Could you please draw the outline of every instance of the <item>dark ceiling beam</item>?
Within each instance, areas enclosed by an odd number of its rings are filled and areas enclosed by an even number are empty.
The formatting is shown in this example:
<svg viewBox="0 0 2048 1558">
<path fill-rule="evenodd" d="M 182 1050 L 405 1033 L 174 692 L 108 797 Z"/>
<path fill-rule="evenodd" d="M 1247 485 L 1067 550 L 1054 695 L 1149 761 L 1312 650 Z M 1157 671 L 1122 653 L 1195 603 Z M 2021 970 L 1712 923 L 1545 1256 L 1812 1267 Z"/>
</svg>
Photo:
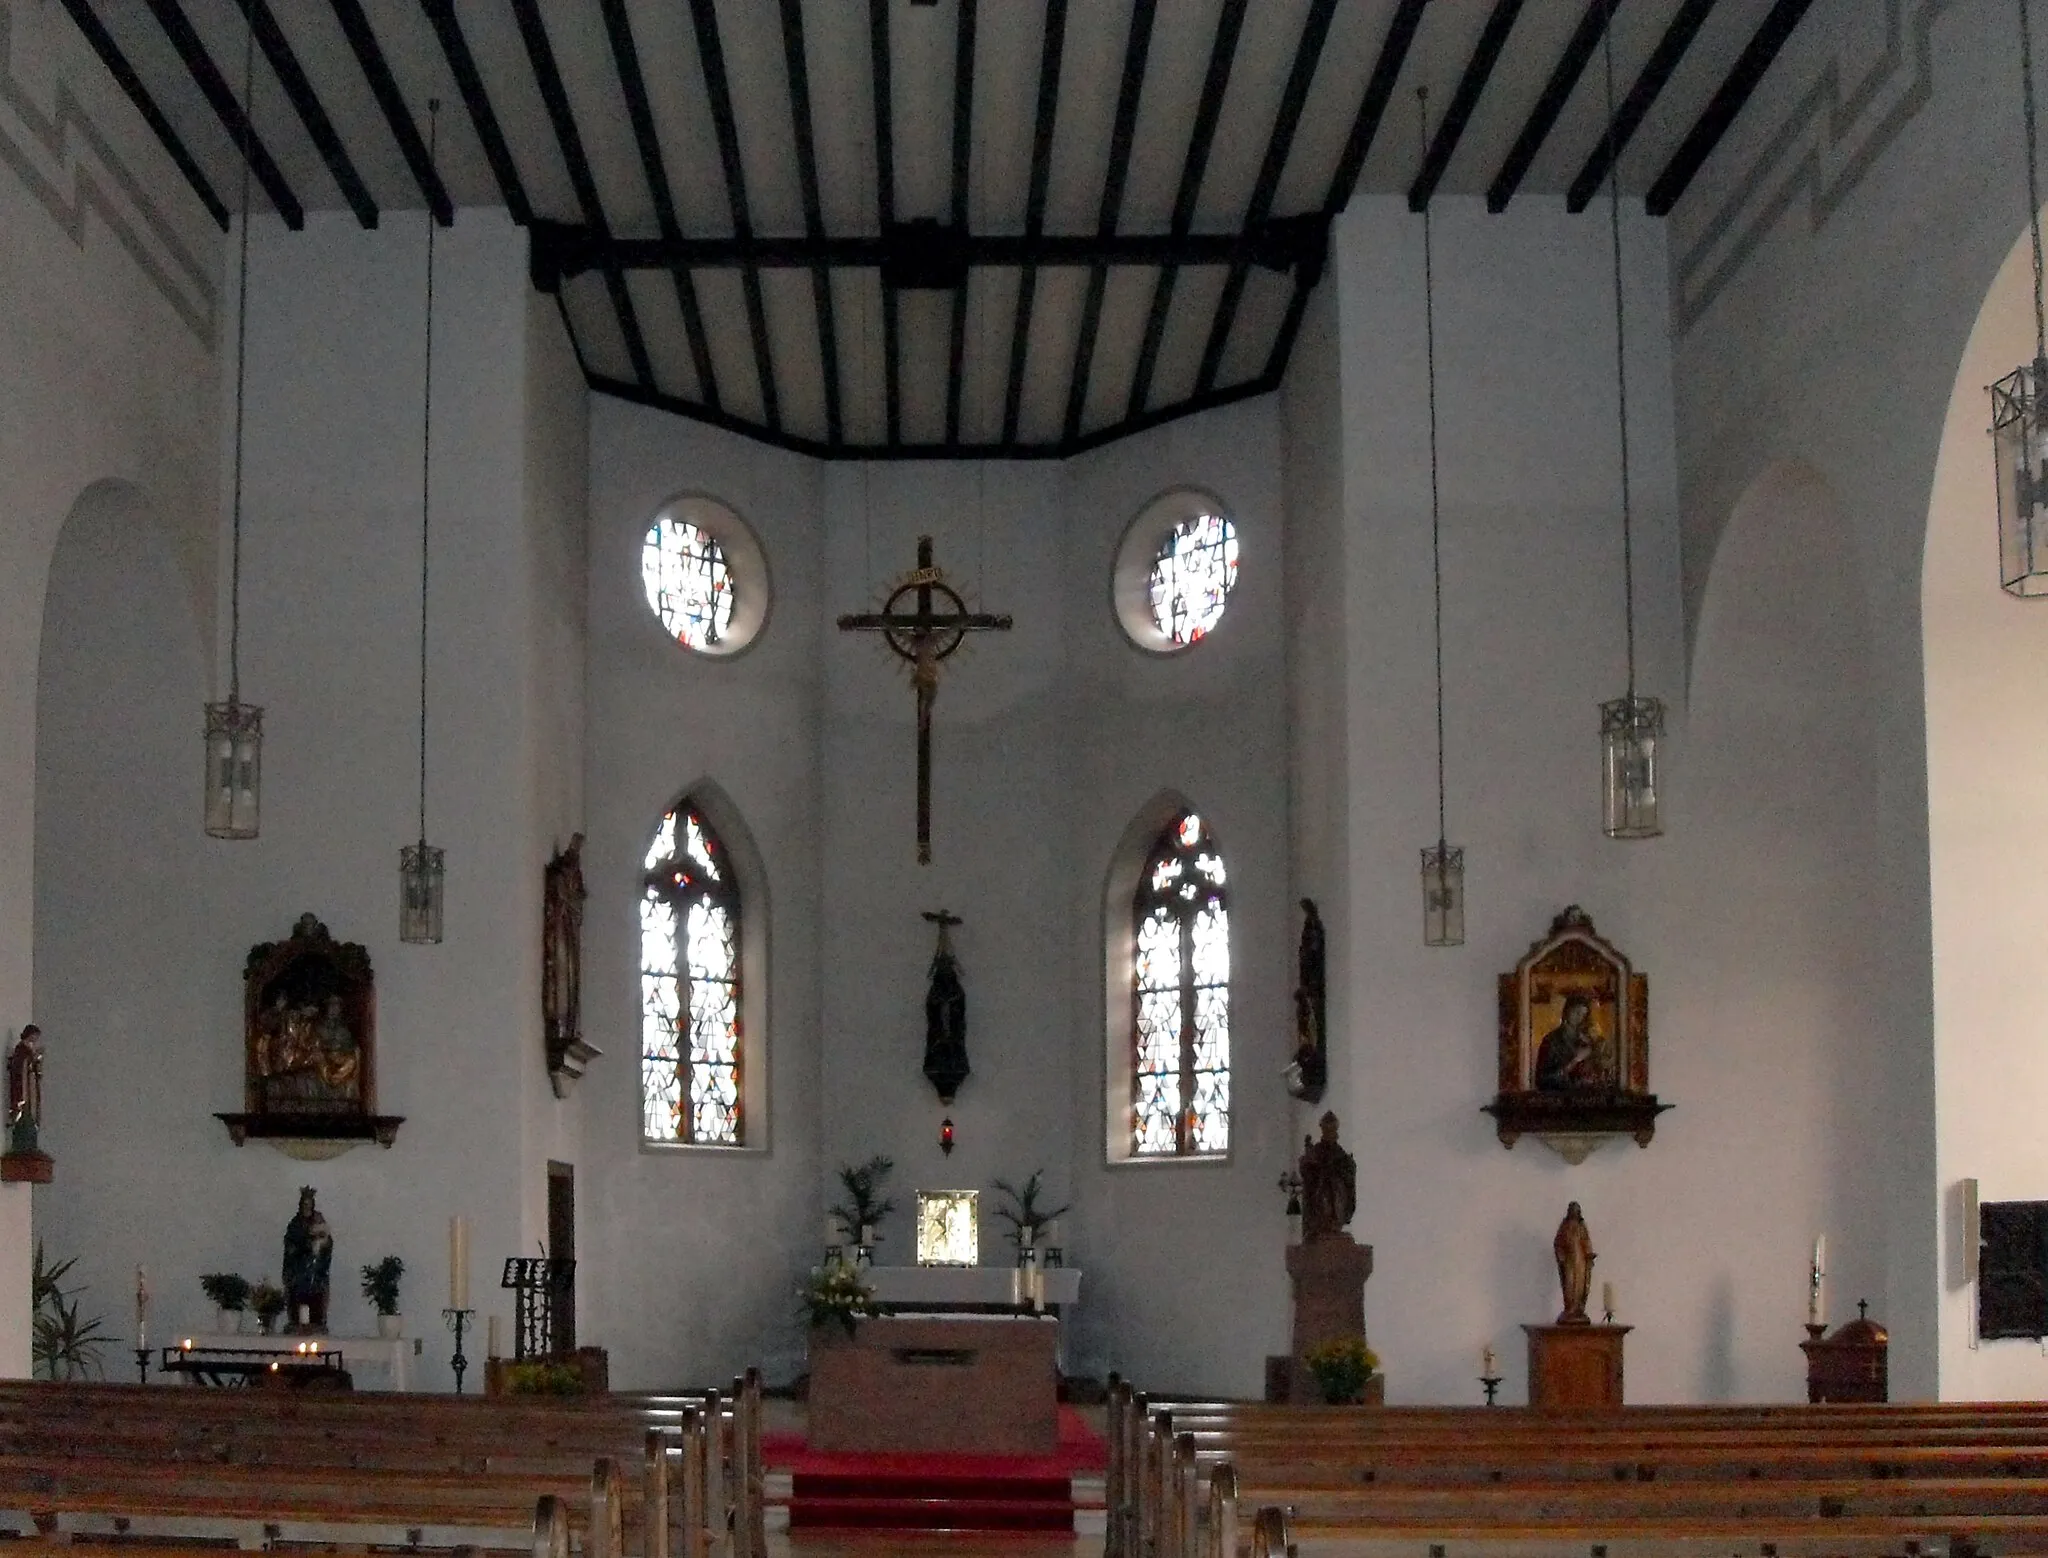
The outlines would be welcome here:
<svg viewBox="0 0 2048 1558">
<path fill-rule="evenodd" d="M 807 236 L 822 239 L 824 232 L 802 16 L 802 0 L 780 0 L 786 74 L 790 93 L 800 187 Z M 818 325 L 821 368 L 824 384 L 828 444 L 837 446 L 844 438 L 839 355 L 830 268 L 820 262 L 811 266 L 814 311 Z"/>
<path fill-rule="evenodd" d="M 246 155 L 252 173 L 290 229 L 298 230 L 304 227 L 304 210 L 259 137 L 237 97 L 219 71 L 176 0 L 147 0 L 148 6 L 239 152 Z"/>
<path fill-rule="evenodd" d="M 593 269 L 648 270 L 682 264 L 693 268 L 803 268 L 813 266 L 922 270 L 932 263 L 925 255 L 909 260 L 910 246 L 927 240 L 945 247 L 940 260 L 950 279 L 968 267 L 1081 266 L 1255 265 L 1281 272 L 1319 272 L 1328 226 L 1319 213 L 1268 219 L 1255 229 L 1237 233 L 1135 234 L 957 234 L 905 224 L 884 235 L 730 237 L 726 238 L 620 238 L 600 229 L 537 219 L 532 225 L 533 268 L 540 278 L 562 278 Z"/>
<path fill-rule="evenodd" d="M 1590 0 L 1587 7 L 1487 192 L 1487 210 L 1497 214 L 1506 208 L 1541 149 L 1599 43 L 1610 0 Z M 1621 0 L 1610 1 L 1617 10 Z"/>
<path fill-rule="evenodd" d="M 1523 0 L 1497 0 L 1425 154 L 1423 163 L 1407 194 L 1411 211 L 1423 211 L 1447 168 L 1501 54 L 1523 4 Z"/>
<path fill-rule="evenodd" d="M 1156 9 L 1156 0 L 1135 0 L 1124 56 L 1123 72 L 1113 126 L 1103 194 L 1098 222 L 1098 234 L 1105 238 L 1114 234 L 1119 221 Z M 1100 261 L 1091 266 L 1078 338 L 1063 432 L 1067 441 L 1078 438 L 1084 416 L 1108 270 L 1107 264 Z"/>
<path fill-rule="evenodd" d="M 118 86 L 122 89 L 220 229 L 225 233 L 230 226 L 230 213 L 121 50 L 91 8 L 89 0 L 62 0 L 63 7 Z"/>
<path fill-rule="evenodd" d="M 363 182 L 266 0 L 237 0 L 246 21 L 253 28 L 257 42 L 348 205 L 364 228 L 378 227 L 379 209 Z"/>
<path fill-rule="evenodd" d="M 878 219 L 882 231 L 887 232 L 896 222 L 893 159 L 893 113 L 888 0 L 869 0 L 871 83 L 875 139 Z M 887 443 L 897 445 L 901 437 L 901 404 L 898 362 L 898 301 L 894 289 L 885 283 L 881 287 Z"/>
<path fill-rule="evenodd" d="M 330 0 L 330 5 L 421 194 L 439 225 L 452 225 L 454 206 L 359 0 Z"/>
<path fill-rule="evenodd" d="M 1668 215 L 1742 109 L 1808 9 L 1811 0 L 1777 0 L 1682 143 L 1653 184 L 1646 198 L 1647 211 L 1656 218 Z"/>
<path fill-rule="evenodd" d="M 624 0 L 601 0 L 601 9 L 641 163 L 662 238 L 676 241 L 682 236 L 637 49 Z M 720 395 L 694 281 L 688 267 L 673 263 L 669 268 L 703 400 L 714 410 L 720 409 Z"/>
<path fill-rule="evenodd" d="M 1184 163 L 1170 228 L 1177 237 L 1189 232 L 1223 102 L 1246 9 L 1246 0 L 1224 0 Z M 1127 405 L 1127 419 L 1144 413 L 1177 277 L 1175 265 L 1164 265 L 1155 283 L 1151 306 Z"/>
<path fill-rule="evenodd" d="M 496 114 L 483 85 L 481 75 L 456 18 L 452 0 L 421 0 L 495 179 L 509 214 L 517 225 L 528 226 L 533 220 L 531 205 Z"/>
<path fill-rule="evenodd" d="M 957 231 L 965 232 L 969 226 L 972 149 L 972 118 L 977 10 L 976 0 L 959 0 L 956 35 L 952 138 L 951 197 L 952 224 Z M 950 330 L 945 439 L 950 444 L 959 443 L 964 380 L 964 359 L 969 287 L 966 282 L 953 290 Z"/>
<path fill-rule="evenodd" d="M 1245 218 L 1246 228 L 1257 228 L 1270 213 L 1334 15 L 1335 0 L 1314 0 L 1304 24 Z M 1215 312 L 1196 382 L 1197 395 L 1213 390 L 1248 275 L 1248 265 L 1240 261 L 1231 265 Z M 1518 5 L 1521 0 L 1503 0 Z"/>
<path fill-rule="evenodd" d="M 562 157 L 587 225 L 601 236 L 609 233 L 594 179 L 555 58 L 539 13 L 537 0 L 511 0 L 515 19 Z M 633 303 L 619 268 L 607 266 L 603 269 L 609 296 L 636 377 L 643 383 L 653 384 L 654 374 Z"/>
<path fill-rule="evenodd" d="M 1039 75 L 1031 169 L 1025 216 L 1026 237 L 1042 235 L 1056 118 L 1067 6 L 1067 0 L 1050 0 L 1046 7 Z M 1004 444 L 1016 442 L 1037 278 L 1036 266 L 1027 262 L 1021 269 L 1013 322 L 1001 438 Z"/>
<path fill-rule="evenodd" d="M 744 240 L 752 235 L 751 210 L 714 0 L 691 0 L 690 7 L 708 104 L 721 159 L 732 224 L 736 236 Z M 750 265 L 743 269 L 743 288 L 763 415 L 772 432 L 781 430 L 781 416 L 759 271 Z"/>
<path fill-rule="evenodd" d="M 1567 192 L 1567 210 L 1575 214 L 1583 211 L 1606 179 L 1613 162 L 1620 156 L 1673 74 L 1716 0 L 1684 0 L 1633 85 L 1614 113 L 1613 120 Z"/>
<path fill-rule="evenodd" d="M 1381 45 L 1346 142 L 1326 191 L 1320 215 L 1325 236 L 1330 222 L 1348 205 L 1419 29 L 1427 0 L 1401 0 Z M 1269 354 L 1266 370 L 1259 381 L 1277 386 L 1283 377 L 1309 297 L 1323 270 L 1320 251 L 1314 263 L 1298 268 L 1287 311 Z"/>
<path fill-rule="evenodd" d="M 1117 440 L 1197 414 L 1265 394 L 1278 387 L 1278 381 L 1268 374 L 1251 380 L 1199 394 L 1127 417 L 1051 447 L 1057 455 L 1063 458 L 1086 452 Z"/>
</svg>

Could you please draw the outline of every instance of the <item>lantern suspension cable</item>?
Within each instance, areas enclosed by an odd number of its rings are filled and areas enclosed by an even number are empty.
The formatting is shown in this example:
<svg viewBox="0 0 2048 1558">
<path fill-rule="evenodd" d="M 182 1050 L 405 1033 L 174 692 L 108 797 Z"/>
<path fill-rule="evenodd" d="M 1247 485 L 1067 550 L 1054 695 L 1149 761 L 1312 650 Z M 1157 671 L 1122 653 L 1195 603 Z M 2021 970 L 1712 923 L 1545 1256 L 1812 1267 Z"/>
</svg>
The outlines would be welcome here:
<svg viewBox="0 0 2048 1558">
<path fill-rule="evenodd" d="M 2009 593 L 2026 598 L 2048 595 L 2048 408 L 2043 399 L 2048 390 L 2048 307 L 2044 307 L 2044 269 L 2036 103 L 2031 22 L 2027 0 L 2017 0 L 2025 159 L 2032 268 L 2035 336 L 2033 358 L 1990 386 L 1997 496 L 2001 586 Z"/>
<path fill-rule="evenodd" d="M 1654 837 L 1662 832 L 1657 764 L 1664 723 L 1663 702 L 1637 694 L 1637 651 L 1634 613 L 1632 480 L 1629 437 L 1624 278 L 1622 263 L 1619 148 L 1609 144 L 1610 240 L 1615 320 L 1615 349 L 1619 435 L 1626 682 L 1625 696 L 1600 705 L 1603 766 L 1603 830 L 1610 838 L 1635 839 Z M 1603 46 L 1608 139 L 1614 138 L 1616 107 L 1613 23 L 1616 0 L 1604 0 Z"/>
<path fill-rule="evenodd" d="M 229 697 L 223 702 L 210 702 L 204 707 L 204 830 L 210 837 L 247 840 L 258 836 L 260 823 L 262 708 L 242 703 L 239 695 L 240 591 L 244 481 L 245 410 L 253 114 L 253 20 L 245 31 L 241 136 L 241 184 L 237 311 L 237 343 L 231 498 Z"/>
<path fill-rule="evenodd" d="M 1463 849 L 1448 844 L 1447 829 L 1440 471 L 1433 294 L 1433 237 L 1430 211 L 1426 200 L 1422 210 L 1425 295 L 1425 325 L 1430 476 L 1430 531 L 1432 564 L 1437 808 L 1439 828 L 1436 844 L 1421 851 L 1425 946 L 1437 947 L 1464 944 L 1464 910 Z M 1420 153 L 1425 156 L 1428 142 L 1427 86 L 1417 88 Z"/>
<path fill-rule="evenodd" d="M 445 851 L 427 843 L 426 812 L 429 716 L 428 681 L 431 507 L 431 428 L 433 361 L 435 217 L 430 208 L 426 214 L 425 342 L 424 346 L 421 490 L 420 652 L 418 684 L 418 842 L 400 849 L 400 938 L 409 944 L 436 944 L 443 940 L 445 880 Z M 429 99 L 429 166 L 436 164 L 439 98 Z"/>
</svg>

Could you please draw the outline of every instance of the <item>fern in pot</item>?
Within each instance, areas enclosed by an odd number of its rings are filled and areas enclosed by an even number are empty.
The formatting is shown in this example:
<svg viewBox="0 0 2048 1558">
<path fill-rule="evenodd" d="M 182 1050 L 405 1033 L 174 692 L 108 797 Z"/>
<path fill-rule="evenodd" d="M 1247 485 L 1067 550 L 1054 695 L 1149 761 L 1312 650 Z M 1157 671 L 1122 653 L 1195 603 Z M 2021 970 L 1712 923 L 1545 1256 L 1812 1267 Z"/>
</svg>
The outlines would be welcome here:
<svg viewBox="0 0 2048 1558">
<path fill-rule="evenodd" d="M 375 1309 L 377 1317 L 377 1335 L 388 1339 L 402 1336 L 403 1320 L 399 1310 L 400 1284 L 404 1271 L 404 1263 L 398 1255 L 390 1254 L 375 1263 L 364 1265 L 361 1269 L 363 1295 Z"/>
</svg>

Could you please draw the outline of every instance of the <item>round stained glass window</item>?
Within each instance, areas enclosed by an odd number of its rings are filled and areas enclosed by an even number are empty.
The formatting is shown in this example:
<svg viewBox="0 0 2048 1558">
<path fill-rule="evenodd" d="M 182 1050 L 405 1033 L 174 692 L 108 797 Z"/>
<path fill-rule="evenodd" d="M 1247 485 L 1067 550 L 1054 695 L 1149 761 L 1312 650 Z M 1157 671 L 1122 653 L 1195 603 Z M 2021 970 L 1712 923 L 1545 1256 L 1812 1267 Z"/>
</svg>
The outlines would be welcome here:
<svg viewBox="0 0 2048 1558">
<path fill-rule="evenodd" d="M 1175 648 L 1191 645 L 1211 631 L 1222 616 L 1229 593 L 1235 585 L 1239 561 L 1239 544 L 1234 525 L 1219 512 L 1202 512 L 1181 520 L 1161 538 L 1151 564 L 1148 592 L 1152 621 L 1160 635 Z"/>
<path fill-rule="evenodd" d="M 669 632 L 688 648 L 716 652 L 723 647 L 730 631 L 735 605 L 734 581 L 724 550 L 708 532 L 692 522 L 665 515 L 650 528 L 643 546 L 642 571 L 648 602 Z"/>
</svg>

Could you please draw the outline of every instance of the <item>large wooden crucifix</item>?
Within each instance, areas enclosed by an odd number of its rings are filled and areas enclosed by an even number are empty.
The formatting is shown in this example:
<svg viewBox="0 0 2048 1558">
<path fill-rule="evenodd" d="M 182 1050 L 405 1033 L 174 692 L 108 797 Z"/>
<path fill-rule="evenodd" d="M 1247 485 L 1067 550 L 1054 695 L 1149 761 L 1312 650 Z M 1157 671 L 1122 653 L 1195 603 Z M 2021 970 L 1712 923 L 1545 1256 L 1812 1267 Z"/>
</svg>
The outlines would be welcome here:
<svg viewBox="0 0 2048 1558">
<path fill-rule="evenodd" d="M 890 649 L 910 664 L 917 709 L 917 777 L 916 818 L 918 859 L 921 864 L 930 862 L 931 713 L 937 690 L 940 662 L 955 653 L 970 632 L 1011 630 L 1011 616 L 971 611 L 934 562 L 932 537 L 922 535 L 917 542 L 917 566 L 892 589 L 880 612 L 842 614 L 837 620 L 840 631 L 879 632 Z"/>
</svg>

